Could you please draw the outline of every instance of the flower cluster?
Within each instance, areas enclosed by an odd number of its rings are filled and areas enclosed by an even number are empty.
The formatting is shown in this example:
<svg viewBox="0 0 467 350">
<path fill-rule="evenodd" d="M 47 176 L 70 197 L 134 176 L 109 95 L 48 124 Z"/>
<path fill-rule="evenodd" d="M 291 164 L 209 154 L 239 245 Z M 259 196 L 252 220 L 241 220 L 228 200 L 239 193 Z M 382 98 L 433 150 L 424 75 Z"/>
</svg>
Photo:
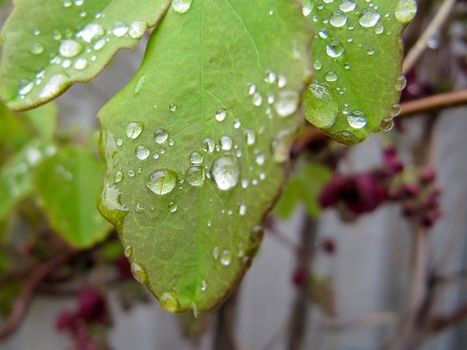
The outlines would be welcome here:
<svg viewBox="0 0 467 350">
<path fill-rule="evenodd" d="M 397 202 L 401 205 L 403 215 L 426 228 L 434 225 L 441 214 L 439 202 L 440 190 L 435 185 L 435 172 L 429 168 L 421 169 L 406 168 L 397 155 L 395 148 L 389 148 L 383 151 L 383 163 L 382 167 L 365 172 L 346 175 L 338 174 L 324 187 L 319 198 L 320 205 L 324 208 L 335 207 L 345 221 L 351 221 L 363 214 L 372 212 L 386 202 Z"/>
<path fill-rule="evenodd" d="M 74 311 L 65 310 L 59 314 L 56 320 L 56 328 L 61 331 L 68 331 L 71 335 L 76 349 L 85 350 L 99 350 L 105 348 L 95 336 L 92 332 L 94 326 L 110 326 L 110 319 L 106 300 L 103 294 L 95 288 L 87 287 L 79 291 L 77 307 Z"/>
</svg>

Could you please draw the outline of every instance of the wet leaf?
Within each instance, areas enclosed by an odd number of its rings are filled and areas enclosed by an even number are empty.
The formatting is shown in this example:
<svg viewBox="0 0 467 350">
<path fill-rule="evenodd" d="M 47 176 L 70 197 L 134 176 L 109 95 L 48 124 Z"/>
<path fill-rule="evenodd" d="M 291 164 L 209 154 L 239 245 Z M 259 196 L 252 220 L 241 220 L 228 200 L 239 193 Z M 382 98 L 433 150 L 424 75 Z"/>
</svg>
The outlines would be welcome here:
<svg viewBox="0 0 467 350">
<path fill-rule="evenodd" d="M 35 180 L 37 191 L 42 202 L 44 210 L 50 222 L 51 227 L 69 243 L 75 247 L 84 248 L 89 247 L 104 239 L 110 231 L 110 226 L 98 212 L 96 202 L 100 188 L 100 180 L 103 173 L 103 166 L 97 157 L 85 149 L 77 146 L 65 146 L 60 149 L 56 155 L 41 162 L 35 172 Z"/>
<path fill-rule="evenodd" d="M 100 207 L 103 214 L 118 228 L 135 276 L 155 294 L 165 309 L 176 312 L 188 310 L 205 311 L 218 306 L 235 287 L 247 269 L 261 242 L 263 219 L 274 203 L 284 178 L 284 166 L 296 131 L 303 121 L 298 110 L 301 92 L 309 82 L 308 54 L 311 35 L 298 5 L 294 1 L 205 0 L 194 1 L 186 14 L 170 10 L 151 39 L 142 67 L 133 80 L 100 113 L 102 129 L 102 148 L 107 164 L 107 169 Z"/>
<path fill-rule="evenodd" d="M 135 0 L 17 0 L 13 11 L 2 31 L 3 51 L 0 69 L 0 95 L 11 109 L 20 110 L 29 109 L 45 103 L 62 93 L 73 83 L 88 81 L 97 75 L 110 60 L 117 50 L 134 46 L 143 35 L 148 27 L 154 26 L 166 11 L 170 0 L 147 0 L 143 2 Z"/>
<path fill-rule="evenodd" d="M 288 183 L 287 183 L 283 193 L 276 207 L 275 211 L 280 218 L 287 219 L 292 213 L 296 206 L 301 203 L 305 206 L 307 212 L 311 217 L 315 218 L 319 217 L 321 210 L 318 202 L 318 198 L 322 188 L 332 178 L 332 172 L 328 167 L 315 163 L 307 163 L 299 166 L 299 170 L 292 177 Z"/>
<path fill-rule="evenodd" d="M 364 140 L 370 133 L 391 128 L 393 124 L 392 120 L 399 112 L 398 100 L 405 81 L 401 76 L 401 47 L 400 38 L 403 28 L 414 17 L 416 10 L 415 0 L 374 0 L 370 1 L 362 0 L 324 1 L 320 0 L 312 2 L 307 0 L 303 10 L 315 28 L 316 34 L 312 49 L 313 64 L 315 72 L 314 82 L 306 93 L 304 101 L 306 117 L 311 123 L 320 128 L 339 142 L 351 144 Z"/>
</svg>

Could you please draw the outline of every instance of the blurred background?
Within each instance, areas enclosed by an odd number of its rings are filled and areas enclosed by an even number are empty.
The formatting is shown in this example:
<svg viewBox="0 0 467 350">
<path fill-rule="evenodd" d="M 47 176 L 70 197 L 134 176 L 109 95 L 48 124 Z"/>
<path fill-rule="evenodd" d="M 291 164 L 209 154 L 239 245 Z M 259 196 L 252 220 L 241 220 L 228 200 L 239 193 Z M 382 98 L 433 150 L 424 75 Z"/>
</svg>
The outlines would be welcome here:
<svg viewBox="0 0 467 350">
<path fill-rule="evenodd" d="M 157 303 L 131 276 L 129 267 L 114 232 L 98 246 L 83 251 L 67 253 L 66 243 L 54 233 L 42 208 L 43 200 L 33 193 L 25 194 L 0 221 L 0 350 L 89 349 L 143 350 L 150 349 L 299 349 L 354 350 L 394 349 L 465 350 L 467 345 L 467 109 L 461 102 L 454 108 L 422 108 L 423 113 L 407 113 L 408 103 L 467 88 L 467 1 L 452 1 L 446 19 L 429 38 L 427 47 L 407 75 L 408 84 L 402 95 L 402 113 L 392 130 L 372 137 L 362 144 L 349 148 L 337 145 L 314 129 L 306 129 L 292 151 L 291 179 L 276 209 L 269 217 L 263 245 L 251 269 L 235 294 L 219 310 L 208 315 L 174 315 L 164 312 Z M 17 150 L 27 145 L 41 133 L 53 133 L 58 145 L 78 145 L 97 158 L 98 127 L 95 113 L 133 77 L 140 64 L 146 43 L 144 39 L 135 49 L 122 51 L 98 78 L 87 84 L 77 84 L 56 101 L 56 107 L 46 107 L 47 126 L 37 123 L 34 114 L 21 118 L 0 107 L 0 169 L 11 163 Z M 410 51 L 446 1 L 419 1 L 420 13 L 405 33 L 406 52 Z M 11 6 L 5 3 L 0 9 L 0 26 L 8 16 Z M 15 168 L 14 185 L 23 186 L 19 174 L 28 171 Z M 0 184 L 0 214 L 5 198 Z M 28 152 L 27 160 L 34 163 L 34 153 Z M 12 175 L 1 169 L 3 180 Z"/>
</svg>

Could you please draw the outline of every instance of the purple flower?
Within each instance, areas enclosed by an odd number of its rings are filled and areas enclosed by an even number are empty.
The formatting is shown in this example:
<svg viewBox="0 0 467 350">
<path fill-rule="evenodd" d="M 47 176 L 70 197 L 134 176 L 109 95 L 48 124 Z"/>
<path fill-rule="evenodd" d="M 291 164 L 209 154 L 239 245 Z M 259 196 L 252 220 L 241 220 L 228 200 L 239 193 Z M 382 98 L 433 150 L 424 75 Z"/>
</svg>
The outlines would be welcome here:
<svg viewBox="0 0 467 350">
<path fill-rule="evenodd" d="M 337 175 L 333 179 L 323 190 L 319 199 L 320 203 L 323 208 L 331 207 L 341 205 L 346 209 L 356 215 L 367 213 L 373 211 L 387 198 L 385 186 L 380 181 L 378 177 L 372 173 L 362 173 L 347 176 Z"/>
</svg>

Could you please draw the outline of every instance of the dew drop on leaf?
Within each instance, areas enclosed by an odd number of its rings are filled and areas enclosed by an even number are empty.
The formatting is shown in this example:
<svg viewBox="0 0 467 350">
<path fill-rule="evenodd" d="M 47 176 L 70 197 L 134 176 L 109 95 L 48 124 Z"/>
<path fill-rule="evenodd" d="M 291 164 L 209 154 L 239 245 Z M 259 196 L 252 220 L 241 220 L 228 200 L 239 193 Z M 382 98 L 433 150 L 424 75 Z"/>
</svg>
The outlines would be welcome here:
<svg viewBox="0 0 467 350">
<path fill-rule="evenodd" d="M 232 157 L 224 156 L 217 159 L 213 164 L 211 169 L 212 175 L 217 186 L 220 190 L 225 191 L 229 190 L 233 188 L 238 184 L 240 173 L 239 167 L 236 159 Z"/>
<path fill-rule="evenodd" d="M 143 123 L 139 122 L 131 122 L 127 125 L 126 134 L 129 139 L 136 139 L 140 136 L 143 131 L 144 127 Z"/>
<path fill-rule="evenodd" d="M 166 169 L 162 169 L 154 172 L 149 177 L 146 183 L 146 187 L 154 193 L 161 196 L 165 195 L 173 191 L 176 185 L 177 180 L 177 176 L 175 172 L 171 170 Z"/>
</svg>

